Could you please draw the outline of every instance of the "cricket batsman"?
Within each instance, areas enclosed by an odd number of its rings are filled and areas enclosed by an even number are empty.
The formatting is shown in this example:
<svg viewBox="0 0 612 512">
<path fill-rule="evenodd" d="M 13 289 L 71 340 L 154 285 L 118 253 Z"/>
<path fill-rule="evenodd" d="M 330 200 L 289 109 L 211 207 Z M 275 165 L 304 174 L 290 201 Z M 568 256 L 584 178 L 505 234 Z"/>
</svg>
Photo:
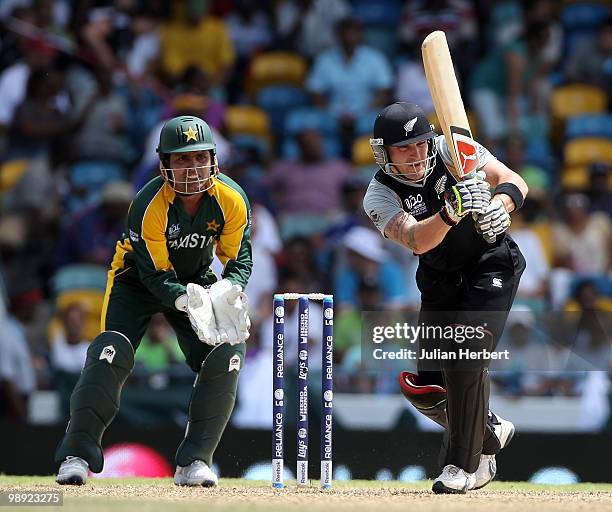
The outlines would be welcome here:
<svg viewBox="0 0 612 512">
<path fill-rule="evenodd" d="M 176 453 L 175 485 L 216 486 L 219 479 L 210 469 L 214 452 L 234 407 L 239 372 L 243 364 L 250 325 L 243 290 L 251 274 L 250 207 L 244 192 L 234 181 L 219 172 L 215 145 L 209 125 L 197 117 L 183 116 L 168 120 L 162 128 L 158 149 L 161 175 L 153 179 L 138 192 L 129 209 L 126 234 L 118 241 L 109 272 L 101 319 L 101 332 L 90 345 L 85 364 L 71 397 L 69 426 L 55 453 L 55 461 L 61 464 L 57 477 L 58 484 L 83 485 L 89 470 L 97 473 L 103 469 L 102 435 L 118 412 L 121 390 L 134 365 L 134 356 L 153 314 L 162 312 L 175 331 L 180 347 L 190 368 L 197 374 L 190 400 L 188 421 L 185 436 Z M 213 249 L 225 267 L 219 281 L 210 267 Z"/>
<path fill-rule="evenodd" d="M 376 117 L 371 144 L 376 162 L 380 168 L 371 181 L 363 201 L 364 209 L 382 235 L 408 248 L 420 257 L 416 279 L 421 295 L 419 324 L 466 329 L 481 327 L 482 338 L 460 343 L 455 340 L 419 339 L 419 349 L 444 347 L 457 353 L 459 348 L 471 351 L 493 351 L 500 337 L 525 266 L 525 261 L 517 245 L 506 232 L 511 222 L 510 213 L 522 206 L 528 190 L 524 180 L 498 160 L 482 145 L 476 144 L 477 169 L 459 183 L 452 175 L 453 162 L 444 136 L 437 136 L 422 109 L 415 104 L 399 102 L 388 106 Z M 406 371 L 399 374 L 402 393 L 419 411 L 446 428 L 440 457 L 443 470 L 432 486 L 435 493 L 461 493 L 487 485 L 496 474 L 495 455 L 509 443 L 514 433 L 514 425 L 489 411 L 488 360 L 474 362 L 440 357 L 435 362 L 418 357 L 418 375 Z"/>
</svg>

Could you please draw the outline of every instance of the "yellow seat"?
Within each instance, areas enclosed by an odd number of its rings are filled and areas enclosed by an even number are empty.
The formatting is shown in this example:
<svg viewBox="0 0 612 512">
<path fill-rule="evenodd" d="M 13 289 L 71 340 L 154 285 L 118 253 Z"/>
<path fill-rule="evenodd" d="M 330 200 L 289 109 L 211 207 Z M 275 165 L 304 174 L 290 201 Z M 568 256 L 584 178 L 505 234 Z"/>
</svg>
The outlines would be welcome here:
<svg viewBox="0 0 612 512">
<path fill-rule="evenodd" d="M 297 54 L 288 52 L 268 52 L 257 55 L 253 60 L 251 64 L 248 85 L 251 94 L 256 94 L 262 88 L 271 85 L 285 85 L 302 86 L 304 82 L 307 69 L 307 64 L 305 59 L 301 56 Z"/>
<path fill-rule="evenodd" d="M 586 190 L 589 184 L 589 174 L 587 166 L 574 166 L 572 167 L 566 167 L 561 174 L 561 186 L 565 189 L 576 191 L 582 191 Z"/>
<path fill-rule="evenodd" d="M 28 169 L 29 167 L 29 161 L 25 159 L 15 159 L 3 163 L 0 167 L 0 192 L 6 191 L 12 189 L 19 180 Z"/>
<path fill-rule="evenodd" d="M 554 89 L 551 96 L 551 112 L 554 118 L 564 120 L 570 117 L 590 113 L 600 113 L 605 112 L 607 105 L 607 100 L 606 93 L 601 89 L 597 87 L 583 84 L 569 84 Z"/>
<path fill-rule="evenodd" d="M 257 107 L 245 105 L 240 105 L 236 106 L 231 106 L 227 108 L 225 116 L 225 124 L 230 135 L 243 134 L 249 134 L 268 138 L 270 134 L 269 125 L 269 120 L 267 114 L 261 109 Z"/>
<path fill-rule="evenodd" d="M 555 252 L 553 240 L 553 232 L 551 223 L 547 221 L 533 223 L 529 227 L 536 235 L 540 240 L 544 253 L 549 265 L 553 266 Z"/>
<path fill-rule="evenodd" d="M 375 164 L 373 153 L 369 142 L 370 136 L 366 135 L 356 139 L 353 143 L 352 150 L 352 160 L 353 164 L 357 167 L 370 166 Z"/>
<path fill-rule="evenodd" d="M 100 321 L 104 296 L 104 292 L 96 289 L 73 289 L 63 292 L 58 295 L 56 299 L 56 309 L 59 313 L 71 305 L 77 303 L 84 308 L 86 317 L 84 329 L 84 337 L 88 340 L 92 340 L 100 333 Z M 51 337 L 55 333 L 62 328 L 59 314 L 52 318 L 48 331 Z"/>
<path fill-rule="evenodd" d="M 598 162 L 605 163 L 612 165 L 612 142 L 604 138 L 590 137 L 572 139 L 565 144 L 564 151 L 565 164 L 570 167 L 575 166 L 587 165 Z"/>
</svg>

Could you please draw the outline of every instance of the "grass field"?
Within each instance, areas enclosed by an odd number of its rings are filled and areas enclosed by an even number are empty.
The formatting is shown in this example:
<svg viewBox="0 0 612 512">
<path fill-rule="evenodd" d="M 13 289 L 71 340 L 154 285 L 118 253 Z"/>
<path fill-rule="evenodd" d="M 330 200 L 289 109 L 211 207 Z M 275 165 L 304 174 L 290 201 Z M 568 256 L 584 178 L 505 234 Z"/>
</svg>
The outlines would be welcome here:
<svg viewBox="0 0 612 512">
<path fill-rule="evenodd" d="M 315 486 L 300 490 L 290 483 L 284 490 L 272 490 L 268 482 L 233 479 L 222 479 L 219 487 L 214 489 L 175 487 L 170 479 L 91 479 L 83 487 L 61 487 L 55 484 L 53 477 L 26 476 L 22 477 L 0 475 L 0 491 L 59 490 L 64 491 L 64 507 L 46 507 L 42 510 L 63 510 L 129 512 L 187 512 L 196 511 L 200 512 L 275 511 L 328 511 L 332 510 L 390 512 L 394 511 L 411 512 L 415 511 L 442 512 L 458 511 L 467 512 L 577 511 L 584 510 L 589 512 L 612 511 L 612 484 L 579 484 L 563 486 L 549 486 L 519 482 L 494 482 L 484 489 L 463 495 L 435 495 L 430 491 L 431 481 L 409 484 L 397 482 L 363 481 L 336 482 L 331 491 L 321 491 Z M 41 510 L 41 507 L 20 507 L 13 510 Z"/>
</svg>

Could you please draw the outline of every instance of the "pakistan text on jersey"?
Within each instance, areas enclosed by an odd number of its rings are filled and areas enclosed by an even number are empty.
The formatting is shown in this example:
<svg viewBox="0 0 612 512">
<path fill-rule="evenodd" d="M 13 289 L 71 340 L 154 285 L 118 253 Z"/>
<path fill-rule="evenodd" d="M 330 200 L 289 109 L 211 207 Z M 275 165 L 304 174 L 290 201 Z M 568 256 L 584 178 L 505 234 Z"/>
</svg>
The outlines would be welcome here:
<svg viewBox="0 0 612 512">
<path fill-rule="evenodd" d="M 192 233 L 178 239 L 169 241 L 168 245 L 170 249 L 191 248 L 198 248 L 202 249 L 210 244 L 216 237 L 213 235 L 204 236 L 197 233 Z"/>
</svg>

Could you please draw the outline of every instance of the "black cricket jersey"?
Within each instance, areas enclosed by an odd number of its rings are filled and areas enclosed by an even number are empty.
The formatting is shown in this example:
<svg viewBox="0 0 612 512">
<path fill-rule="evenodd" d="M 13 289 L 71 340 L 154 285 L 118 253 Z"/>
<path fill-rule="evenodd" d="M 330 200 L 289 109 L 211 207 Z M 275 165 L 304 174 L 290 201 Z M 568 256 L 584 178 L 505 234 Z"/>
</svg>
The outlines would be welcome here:
<svg viewBox="0 0 612 512">
<path fill-rule="evenodd" d="M 444 204 L 444 192 L 456 184 L 456 180 L 449 170 L 453 165 L 451 156 L 443 136 L 437 136 L 434 141 L 437 148 L 437 156 L 435 166 L 422 187 L 408 185 L 402 183 L 380 170 L 376 174 L 371 180 L 363 202 L 364 209 L 375 225 L 383 235 L 387 223 L 401 210 L 407 212 L 419 222 L 438 213 Z M 472 216 L 468 213 L 456 226 L 452 227 L 440 244 L 426 253 L 419 255 L 419 264 L 440 272 L 453 272 L 475 264 L 486 251 L 493 250 L 503 243 L 506 234 L 499 235 L 493 244 L 486 242 L 482 236 L 476 232 Z M 477 144 L 478 170 L 495 157 L 482 145 Z"/>
</svg>

